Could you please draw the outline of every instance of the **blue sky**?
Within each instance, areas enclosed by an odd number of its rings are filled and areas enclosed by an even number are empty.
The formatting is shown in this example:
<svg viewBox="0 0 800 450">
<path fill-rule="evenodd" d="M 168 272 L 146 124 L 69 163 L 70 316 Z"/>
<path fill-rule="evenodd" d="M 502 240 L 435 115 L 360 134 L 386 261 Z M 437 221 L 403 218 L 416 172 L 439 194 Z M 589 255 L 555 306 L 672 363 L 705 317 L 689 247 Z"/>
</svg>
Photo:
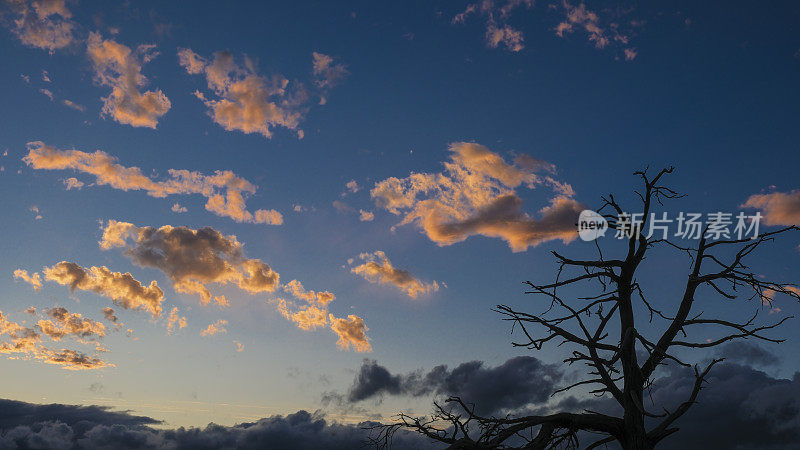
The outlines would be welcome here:
<svg viewBox="0 0 800 450">
<path fill-rule="evenodd" d="M 29 44 L 17 24 L 23 7 L 32 15 L 35 2 L 5 4 L 0 83 L 5 89 L 1 106 L 0 177 L 5 224 L 0 249 L 2 312 L 12 320 L 32 327 L 37 318 L 22 312 L 33 305 L 41 316 L 56 305 L 102 322 L 102 308 L 112 306 L 126 326 L 116 332 L 108 322 L 102 359 L 115 366 L 74 372 L 30 358 L 0 360 L 0 368 L 11 381 L 4 396 L 30 402 L 101 403 L 167 420 L 169 425 L 232 424 L 246 419 L 322 407 L 323 392 L 346 390 L 365 356 L 400 372 L 479 359 L 492 366 L 527 352 L 510 347 L 510 327 L 490 310 L 498 302 L 527 307 L 536 300 L 523 294 L 523 280 L 550 281 L 555 268 L 549 251 L 587 253 L 591 244 L 550 239 L 514 253 L 505 240 L 476 234 L 448 245 L 431 238 L 417 222 L 395 227 L 403 218 L 388 211 L 370 191 L 381 181 L 414 173 L 442 173 L 452 143 L 477 143 L 509 164 L 522 153 L 555 165 L 554 178 L 575 190 L 570 200 L 593 209 L 609 191 L 632 203 L 635 169 L 675 165 L 669 184 L 689 196 L 667 205 L 666 211 L 738 212 L 751 195 L 784 193 L 791 199 L 763 212 L 777 224 L 791 225 L 800 218 L 797 184 L 800 50 L 797 4 L 732 2 L 721 5 L 675 2 L 661 5 L 541 2 L 500 15 L 503 2 L 453 21 L 471 5 L 464 2 L 298 2 L 233 4 L 140 2 L 117 4 L 83 1 L 63 4 L 72 16 L 52 15 L 40 20 L 68 20 L 74 28 L 69 44 L 52 49 Z M 110 219 L 145 227 L 210 227 L 242 243 L 246 257 L 262 261 L 279 273 L 283 283 L 297 278 L 308 289 L 336 294 L 327 311 L 340 319 L 354 314 L 368 326 L 370 353 L 339 349 L 329 326 L 305 331 L 281 315 L 274 302 L 291 296 L 280 289 L 248 293 L 231 284 L 211 288 L 227 297 L 231 306 L 201 305 L 197 295 L 175 291 L 169 275 L 159 268 L 135 263 L 121 248 L 101 249 L 98 243 Z M 274 210 L 282 215 L 282 225 L 239 222 L 207 210 L 202 195 L 148 196 L 144 191 L 115 189 L 78 170 L 45 170 L 22 161 L 37 140 L 60 151 L 104 152 L 154 180 L 168 179 L 168 168 L 210 173 L 225 169 L 258 187 L 246 200 L 247 211 Z M 297 126 L 270 126 L 271 136 L 222 125 L 194 92 L 201 91 L 209 103 L 225 98 L 210 87 L 205 72 L 189 74 L 177 54 L 187 48 L 210 64 L 216 52 L 229 51 L 241 72 L 260 77 L 284 76 L 290 88 L 302 83 L 310 98 L 289 108 L 301 116 Z M 86 49 L 93 36 L 132 49 L 153 44 L 133 59 L 147 80 L 135 89 L 162 92 L 170 105 L 153 126 L 133 126 L 101 110 L 112 86 L 104 84 Z M 164 293 L 161 317 L 114 306 L 108 297 L 45 280 L 38 291 L 12 275 L 18 268 L 37 273 L 62 261 L 127 273 L 146 286 L 154 279 Z M 350 271 L 362 254 L 379 251 L 424 285 L 436 281 L 440 288 L 413 298 L 393 283 L 374 283 Z M 682 258 L 666 252 L 655 255 L 646 277 L 659 301 L 667 305 L 684 270 Z M 782 240 L 760 256 L 758 269 L 778 280 L 797 281 L 797 237 Z M 428 399 L 390 400 L 351 411 L 331 410 L 345 420 L 355 421 L 404 408 L 427 409 Z M 578 7 L 593 11 L 608 43 L 599 47 L 581 22 L 560 37 L 555 30 Z M 774 350 L 783 358 L 774 373 L 789 377 L 798 367 L 799 332 L 791 325 L 781 331 L 790 340 Z M 513 188 L 532 218 L 558 193 L 542 182 L 533 189 Z M 524 35 L 523 41 L 493 43 L 486 35 L 492 25 Z M 335 74 L 313 74 L 313 52 L 331 57 Z M 187 326 L 169 335 L 165 318 L 174 306 L 187 321 Z M 227 320 L 226 333 L 203 337 L 200 332 L 216 320 Z M 546 362 L 560 362 L 563 351 L 550 346 L 535 355 Z M 797 306 L 777 297 L 778 315 L 796 314 Z M 85 186 L 67 191 L 63 181 L 73 176 Z M 359 221 L 359 209 L 374 214 L 374 221 Z M 708 304 L 707 310 L 727 314 L 726 305 Z M 179 214 L 170 210 L 176 202 L 189 211 Z M 355 180 L 357 193 L 345 186 Z"/>
</svg>

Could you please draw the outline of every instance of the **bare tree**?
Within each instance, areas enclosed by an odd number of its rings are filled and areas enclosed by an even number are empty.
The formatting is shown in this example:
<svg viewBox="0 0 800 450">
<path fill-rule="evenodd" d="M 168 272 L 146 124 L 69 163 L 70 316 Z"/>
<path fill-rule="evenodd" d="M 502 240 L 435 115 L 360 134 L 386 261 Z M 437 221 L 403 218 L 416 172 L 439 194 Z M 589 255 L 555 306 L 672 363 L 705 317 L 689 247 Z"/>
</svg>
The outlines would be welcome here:
<svg viewBox="0 0 800 450">
<path fill-rule="evenodd" d="M 498 305 L 496 310 L 516 326 L 525 338 L 513 345 L 537 350 L 549 343 L 570 345 L 571 355 L 564 362 L 586 364 L 586 378 L 555 392 L 564 392 L 579 386 L 598 396 L 612 398 L 622 409 L 621 417 L 588 410 L 541 415 L 486 417 L 476 414 L 474 406 L 459 397 L 451 397 L 442 403 L 437 402 L 432 415 L 422 418 L 400 413 L 398 422 L 372 428 L 372 441 L 380 448 L 390 447 L 393 435 L 403 429 L 416 431 L 453 449 L 558 448 L 579 448 L 578 436 L 599 435 L 603 437 L 587 444 L 586 449 L 617 441 L 624 449 L 652 449 L 666 437 L 679 430 L 674 424 L 695 402 L 711 370 L 722 359 L 713 359 L 703 368 L 683 361 L 675 354 L 679 348 L 698 349 L 711 348 L 735 339 L 748 338 L 772 342 L 782 342 L 765 334 L 791 317 L 765 325 L 756 325 L 756 317 L 762 304 L 769 304 L 777 292 L 800 300 L 799 291 L 792 285 L 764 280 L 745 264 L 745 260 L 759 248 L 779 235 L 799 228 L 793 226 L 741 239 L 706 240 L 707 227 L 703 231 L 697 247 L 685 247 L 665 239 L 656 239 L 634 229 L 627 238 L 627 251 L 621 259 L 607 259 L 596 243 L 597 258 L 589 260 L 571 259 L 553 251 L 559 265 L 555 281 L 548 284 L 527 283 L 528 293 L 545 297 L 547 310 L 541 314 L 522 312 L 505 305 Z M 668 314 L 656 308 L 646 298 L 642 287 L 637 280 L 637 272 L 649 251 L 657 246 L 666 246 L 688 254 L 690 262 L 682 296 L 675 303 L 676 309 Z M 657 376 L 657 368 L 668 363 L 693 368 L 695 380 L 690 395 L 675 408 L 649 411 L 643 398 Z M 710 297 L 734 299 L 742 295 L 758 303 L 755 314 L 747 320 L 736 322 L 715 318 L 706 318 L 693 308 L 698 297 L 705 301 Z M 674 170 L 668 167 L 651 177 L 646 170 L 635 173 L 644 183 L 644 192 L 636 191 L 643 212 L 639 230 L 645 230 L 650 213 L 665 200 L 683 197 L 661 183 L 663 177 Z M 619 230 L 623 224 L 616 219 L 625 213 L 613 195 L 608 195 L 599 211 L 610 221 L 610 228 Z M 705 327 L 718 327 L 720 338 L 695 342 L 689 338 L 691 331 Z M 560 292 L 576 286 L 580 289 L 592 289 L 593 295 L 567 300 Z M 647 337 L 657 329 L 657 339 Z"/>
</svg>

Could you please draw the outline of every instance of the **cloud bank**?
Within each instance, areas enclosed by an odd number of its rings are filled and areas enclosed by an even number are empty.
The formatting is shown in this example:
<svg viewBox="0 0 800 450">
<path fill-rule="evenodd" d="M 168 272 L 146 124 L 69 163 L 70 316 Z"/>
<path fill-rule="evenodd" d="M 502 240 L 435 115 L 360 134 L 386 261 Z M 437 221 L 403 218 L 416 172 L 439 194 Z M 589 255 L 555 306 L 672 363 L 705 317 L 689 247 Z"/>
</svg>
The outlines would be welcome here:
<svg viewBox="0 0 800 450">
<path fill-rule="evenodd" d="M 125 412 L 116 412 L 100 406 L 77 406 L 56 404 L 42 405 L 0 399 L 0 448 L 40 448 L 63 449 L 154 449 L 187 450 L 222 449 L 259 450 L 267 448 L 271 450 L 350 450 L 364 447 L 369 433 L 361 427 L 376 424 L 371 422 L 348 425 L 328 421 L 323 414 L 301 411 L 283 416 L 277 415 L 229 427 L 212 424 L 202 428 L 154 429 L 160 422 L 154 419 Z M 415 434 L 401 432 L 395 436 L 393 450 L 427 450 L 438 448 Z"/>
</svg>

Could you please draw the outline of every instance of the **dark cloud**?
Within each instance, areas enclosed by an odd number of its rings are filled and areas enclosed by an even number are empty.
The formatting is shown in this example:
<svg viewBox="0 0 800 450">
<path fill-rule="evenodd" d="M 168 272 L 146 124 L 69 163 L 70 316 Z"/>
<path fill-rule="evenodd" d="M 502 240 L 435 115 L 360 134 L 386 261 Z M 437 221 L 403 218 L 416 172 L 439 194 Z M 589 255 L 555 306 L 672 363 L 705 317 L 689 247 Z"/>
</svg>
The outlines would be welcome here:
<svg viewBox="0 0 800 450">
<path fill-rule="evenodd" d="M 800 372 L 787 379 L 778 378 L 751 367 L 726 361 L 713 368 L 697 401 L 674 425 L 680 430 L 662 441 L 657 448 L 667 450 L 712 450 L 795 449 L 800 441 Z M 689 397 L 694 381 L 692 370 L 687 368 L 671 368 L 655 382 L 645 403 L 652 412 L 660 412 L 657 408 L 663 406 L 672 411 Z M 527 413 L 549 413 L 555 410 L 580 411 L 587 409 L 617 415 L 622 412 L 612 399 L 595 399 L 583 400 L 570 397 L 551 407 L 540 407 Z M 581 441 L 585 446 L 598 439 L 594 436 L 585 435 Z M 649 425 L 655 426 L 655 420 Z"/>
<path fill-rule="evenodd" d="M 729 343 L 722 347 L 718 353 L 719 356 L 730 362 L 736 362 L 749 365 L 766 366 L 770 366 L 777 365 L 780 361 L 776 355 L 757 345 L 741 341 L 735 341 Z"/>
<path fill-rule="evenodd" d="M 785 379 L 774 376 L 751 366 L 772 366 L 779 362 L 777 357 L 760 347 L 749 343 L 737 343 L 722 348 L 718 354 L 729 359 L 713 368 L 696 404 L 674 424 L 681 430 L 661 442 L 658 448 L 679 450 L 696 449 L 710 450 L 735 449 L 795 449 L 800 439 L 800 371 Z M 549 405 L 550 395 L 566 376 L 556 365 L 547 365 L 533 357 L 516 357 L 496 367 L 487 367 L 480 361 L 463 363 L 450 370 L 445 366 L 438 366 L 426 373 L 421 371 L 395 375 L 374 360 L 364 360 L 346 396 L 328 393 L 325 400 L 355 402 L 389 395 L 415 397 L 425 395 L 444 395 L 457 394 L 467 401 L 475 403 L 478 413 L 485 415 L 511 411 L 516 414 L 547 414 L 559 411 L 579 412 L 587 409 L 618 416 L 622 411 L 613 399 L 569 396 Z M 651 411 L 659 413 L 662 406 L 672 411 L 689 397 L 694 381 L 692 369 L 668 367 L 658 377 L 645 401 Z M 597 440 L 596 436 L 583 435 L 580 444 L 586 445 Z"/>
<path fill-rule="evenodd" d="M 114 412 L 95 406 L 41 405 L 0 399 L 0 448 L 93 449 L 148 449 L 201 450 L 205 449 L 334 450 L 349 450 L 365 447 L 368 433 L 363 427 L 372 423 L 346 425 L 328 422 L 323 416 L 302 411 L 284 416 L 274 416 L 230 427 L 210 424 L 204 428 L 184 428 L 161 430 L 148 427 L 159 422 L 146 417 L 134 416 L 124 412 Z M 396 435 L 393 448 L 401 450 L 438 448 L 418 436 L 404 433 Z"/>
<path fill-rule="evenodd" d="M 223 306 L 228 303 L 224 296 L 213 296 L 207 285 L 211 283 L 225 284 L 233 283 L 243 290 L 252 294 L 275 291 L 279 284 L 279 275 L 265 263 L 258 259 L 249 259 L 244 256 L 243 245 L 233 235 L 227 236 L 212 228 L 206 227 L 197 230 L 181 226 L 175 227 L 166 225 L 159 228 L 149 227 L 138 227 L 130 223 L 109 220 L 104 229 L 100 248 L 107 249 L 118 247 L 126 248 L 125 254 L 140 266 L 157 268 L 169 276 L 177 292 L 201 295 L 203 304 L 207 304 L 213 300 Z"/>
<path fill-rule="evenodd" d="M 719 449 L 763 449 L 796 448 L 800 438 L 800 374 L 796 373 L 789 379 L 774 378 L 764 372 L 740 364 L 721 364 L 712 370 L 707 387 L 701 392 L 698 402 L 676 424 L 680 431 L 662 443 L 665 449 L 687 449 L 687 443 L 697 443 L 688 448 Z M 657 405 L 660 399 L 673 406 L 687 398 L 694 380 L 688 371 L 680 370 L 661 380 L 654 395 Z"/>
<path fill-rule="evenodd" d="M 110 411 L 108 407 L 98 406 L 78 406 L 58 404 L 35 404 L 12 400 L 0 399 L 0 428 L 4 436 L 8 430 L 21 426 L 33 426 L 38 423 L 52 422 L 57 421 L 71 427 L 83 429 L 97 425 L 117 425 L 132 427 L 157 424 L 161 422 L 148 417 L 132 415 L 126 412 L 118 412 Z"/>
<path fill-rule="evenodd" d="M 347 401 L 355 402 L 387 395 L 423 396 L 432 394 L 439 395 L 458 395 L 468 402 L 475 403 L 477 411 L 483 414 L 490 414 L 518 409 L 530 404 L 545 402 L 553 392 L 563 377 L 563 373 L 557 366 L 546 364 L 533 357 L 521 356 L 510 359 L 497 367 L 486 367 L 482 361 L 473 361 L 460 364 L 451 370 L 445 365 L 436 366 L 427 373 L 418 371 L 402 375 L 394 375 L 374 360 L 365 359 L 347 395 Z"/>
</svg>

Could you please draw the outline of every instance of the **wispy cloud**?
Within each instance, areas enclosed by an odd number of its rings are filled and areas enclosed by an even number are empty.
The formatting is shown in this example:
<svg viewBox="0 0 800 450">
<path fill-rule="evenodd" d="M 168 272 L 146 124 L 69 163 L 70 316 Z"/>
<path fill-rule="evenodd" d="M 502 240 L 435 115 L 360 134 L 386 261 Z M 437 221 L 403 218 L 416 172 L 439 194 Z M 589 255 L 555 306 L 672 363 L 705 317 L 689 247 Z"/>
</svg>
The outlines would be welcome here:
<svg viewBox="0 0 800 450">
<path fill-rule="evenodd" d="M 162 181 L 157 181 L 143 174 L 139 167 L 127 167 L 118 163 L 116 158 L 99 150 L 92 153 L 75 150 L 60 150 L 39 141 L 28 143 L 28 153 L 22 160 L 33 169 L 52 170 L 74 170 L 95 176 L 96 185 L 107 185 L 118 190 L 142 190 L 152 197 L 165 197 L 169 195 L 199 194 L 207 198 L 206 209 L 222 217 L 228 217 L 238 222 L 278 225 L 283 224 L 283 217 L 278 211 L 259 209 L 252 213 L 246 209 L 245 200 L 246 195 L 255 193 L 257 189 L 255 185 L 229 171 L 217 171 L 212 175 L 205 175 L 199 172 L 180 169 L 170 169 L 168 178 Z"/>
<path fill-rule="evenodd" d="M 179 316 L 179 311 L 177 307 L 173 307 L 168 317 L 167 329 L 168 334 L 171 334 L 178 330 L 185 328 L 187 325 L 187 321 L 185 316 Z"/>
<path fill-rule="evenodd" d="M 25 282 L 31 285 L 34 290 L 39 290 L 42 286 L 42 282 L 40 274 L 35 272 L 29 275 L 28 271 L 23 269 L 16 269 L 13 273 L 14 279 L 20 279 Z"/>
<path fill-rule="evenodd" d="M 56 50 L 66 47 L 75 42 L 75 34 L 76 24 L 71 20 L 72 14 L 66 6 L 65 0 L 11 0 L 7 2 L 14 16 L 9 22 L 12 31 L 24 45 L 49 51 L 51 55 Z"/>
<path fill-rule="evenodd" d="M 271 139 L 274 128 L 280 127 L 295 131 L 300 139 L 305 135 L 300 125 L 306 113 L 311 92 L 301 82 L 291 82 L 285 76 L 278 74 L 267 76 L 259 74 L 253 61 L 245 57 L 242 64 L 237 64 L 230 52 L 218 52 L 209 60 L 188 49 L 179 49 L 178 56 L 180 65 L 184 67 L 189 74 L 203 74 L 211 91 L 208 95 L 198 91 L 194 94 L 209 108 L 209 114 L 216 123 L 229 131 L 240 131 L 248 134 L 257 133 Z M 314 52 L 313 70 L 315 85 L 322 95 L 345 76 L 346 71 L 342 65 L 334 63 L 332 57 Z M 325 103 L 324 97 L 319 103 Z"/>
<path fill-rule="evenodd" d="M 297 280 L 293 280 L 282 287 L 284 291 L 291 294 L 296 300 L 291 302 L 281 298 L 277 300 L 277 308 L 282 315 L 302 329 L 307 330 L 314 330 L 320 327 L 328 326 L 339 338 L 337 345 L 342 349 L 352 348 L 359 352 L 369 352 L 372 348 L 366 333 L 368 330 L 362 318 L 355 315 L 349 315 L 347 319 L 336 317 L 328 311 L 329 304 L 335 299 L 335 295 L 328 291 L 318 291 L 308 290 Z"/>
<path fill-rule="evenodd" d="M 486 31 L 485 35 L 486 45 L 491 48 L 497 48 L 502 45 L 511 52 L 519 52 L 525 48 L 523 33 L 507 23 L 510 13 L 515 9 L 519 7 L 531 8 L 535 5 L 533 0 L 509 0 L 502 2 L 486 1 L 470 4 L 462 11 L 454 16 L 450 22 L 455 25 L 466 23 L 470 16 L 476 15 L 485 18 Z"/>
<path fill-rule="evenodd" d="M 638 22 L 621 20 L 623 14 L 617 11 L 612 19 L 602 18 L 595 12 L 587 8 L 583 2 L 575 4 L 562 0 L 563 1 L 548 4 L 548 9 L 562 17 L 552 29 L 558 37 L 564 38 L 571 34 L 585 34 L 589 42 L 599 49 L 603 49 L 614 46 L 621 51 L 621 57 L 629 61 L 634 59 L 638 53 L 630 44 L 632 32 Z M 503 47 L 512 52 L 519 52 L 525 48 L 525 37 L 523 31 L 509 24 L 515 12 L 522 9 L 532 9 L 536 6 L 534 0 L 500 0 L 498 1 L 481 1 L 467 5 L 465 9 L 453 16 L 451 23 L 455 25 L 464 25 L 474 16 L 483 19 L 485 26 L 485 37 L 486 45 L 491 48 Z"/>
<path fill-rule="evenodd" d="M 223 327 L 228 324 L 227 320 L 217 320 L 217 321 L 209 325 L 201 332 L 201 336 L 207 337 L 210 336 L 227 333 L 227 330 Z"/>
<path fill-rule="evenodd" d="M 364 262 L 351 268 L 351 272 L 360 276 L 372 283 L 386 284 L 393 285 L 403 291 L 411 298 L 416 298 L 422 294 L 438 291 L 440 285 L 435 281 L 428 283 L 424 283 L 415 277 L 408 271 L 394 267 L 386 254 L 379 250 L 372 253 L 363 253 L 358 256 Z"/>
<path fill-rule="evenodd" d="M 85 106 L 79 104 L 67 99 L 62 100 L 62 102 L 65 106 L 66 106 L 77 111 L 84 112 L 86 110 Z"/>
</svg>

